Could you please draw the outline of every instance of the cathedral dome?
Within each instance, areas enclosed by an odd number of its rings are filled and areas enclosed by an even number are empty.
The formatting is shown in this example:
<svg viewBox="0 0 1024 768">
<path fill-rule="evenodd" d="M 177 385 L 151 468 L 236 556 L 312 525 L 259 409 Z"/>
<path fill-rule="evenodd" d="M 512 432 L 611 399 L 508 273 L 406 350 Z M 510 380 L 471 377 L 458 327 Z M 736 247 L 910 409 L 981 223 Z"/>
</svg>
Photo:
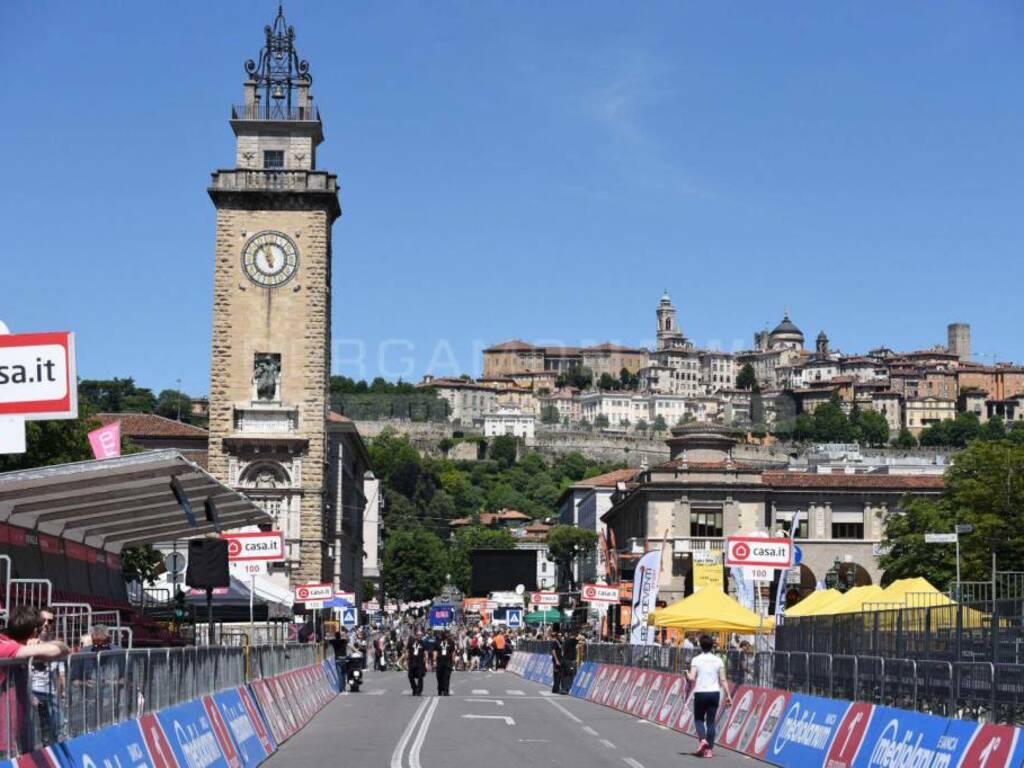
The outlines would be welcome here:
<svg viewBox="0 0 1024 768">
<path fill-rule="evenodd" d="M 769 342 L 770 346 L 794 343 L 803 347 L 804 339 L 804 335 L 800 329 L 791 321 L 787 312 L 783 319 L 769 335 Z"/>
</svg>

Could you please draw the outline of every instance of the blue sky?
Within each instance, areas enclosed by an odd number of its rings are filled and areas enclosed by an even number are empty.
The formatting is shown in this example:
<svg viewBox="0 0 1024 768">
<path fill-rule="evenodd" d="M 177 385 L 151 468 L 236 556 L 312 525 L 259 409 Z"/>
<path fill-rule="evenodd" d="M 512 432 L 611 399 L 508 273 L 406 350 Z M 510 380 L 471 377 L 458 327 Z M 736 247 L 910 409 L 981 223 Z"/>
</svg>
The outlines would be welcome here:
<svg viewBox="0 0 1024 768">
<path fill-rule="evenodd" d="M 344 215 L 334 227 L 334 369 L 356 376 L 479 373 L 481 347 L 513 337 L 538 341 L 652 343 L 656 302 L 666 287 L 679 308 L 683 330 L 699 344 L 733 349 L 749 346 L 754 330 L 777 322 L 786 306 L 810 340 L 823 328 L 840 349 L 917 348 L 944 341 L 947 322 L 971 322 L 979 359 L 1024 359 L 1020 306 L 1024 235 L 1024 105 L 1022 101 L 1024 6 L 1018 2 L 785 3 L 453 2 L 334 3 L 290 1 L 285 9 L 302 57 L 309 59 L 327 133 L 318 164 L 339 174 Z M 234 162 L 228 106 L 241 101 L 244 59 L 256 56 L 276 3 L 20 2 L 7 10 L 10 32 L 1 53 L 8 74 L 0 209 L 5 235 L 0 316 L 15 332 L 68 329 L 78 332 L 79 370 L 84 377 L 133 376 L 146 387 L 208 391 L 214 211 L 205 191 L 210 171 Z"/>
</svg>

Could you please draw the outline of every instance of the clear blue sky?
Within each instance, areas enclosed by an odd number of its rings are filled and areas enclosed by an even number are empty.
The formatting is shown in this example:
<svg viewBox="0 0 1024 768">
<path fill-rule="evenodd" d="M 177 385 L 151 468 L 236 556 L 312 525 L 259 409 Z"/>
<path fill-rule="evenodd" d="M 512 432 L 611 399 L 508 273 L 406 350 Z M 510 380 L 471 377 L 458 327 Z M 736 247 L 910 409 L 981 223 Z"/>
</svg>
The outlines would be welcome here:
<svg viewBox="0 0 1024 768">
<path fill-rule="evenodd" d="M 309 59 L 327 132 L 319 164 L 339 174 L 344 214 L 334 228 L 334 369 L 355 376 L 479 372 L 481 347 L 512 337 L 577 344 L 609 339 L 628 344 L 652 343 L 656 301 L 668 287 L 691 339 L 729 349 L 748 346 L 754 329 L 778 322 L 785 306 L 811 342 L 821 328 L 843 350 L 860 351 L 878 344 L 912 349 L 944 341 L 947 321 L 971 322 L 976 352 L 1024 361 L 1020 305 L 1024 236 L 1023 4 L 1019 2 L 784 3 L 462 2 L 335 3 L 290 1 L 285 8 L 302 56 Z M 5 66 L 4 183 L 0 188 L 4 246 L 0 316 L 15 331 L 70 329 L 79 333 L 79 371 L 85 377 L 131 376 L 157 390 L 176 384 L 197 395 L 208 390 L 214 210 L 206 194 L 209 172 L 234 162 L 228 105 L 242 100 L 243 62 L 257 54 L 276 2 L 43 2 L 11 4 L 1 57 Z"/>
</svg>

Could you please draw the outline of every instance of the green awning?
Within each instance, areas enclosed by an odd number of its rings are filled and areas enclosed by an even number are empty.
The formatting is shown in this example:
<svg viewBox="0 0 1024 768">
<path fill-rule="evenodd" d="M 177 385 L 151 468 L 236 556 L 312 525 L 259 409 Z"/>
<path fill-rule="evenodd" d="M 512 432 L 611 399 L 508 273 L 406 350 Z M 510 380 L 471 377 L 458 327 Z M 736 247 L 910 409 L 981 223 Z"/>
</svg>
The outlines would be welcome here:
<svg viewBox="0 0 1024 768">
<path fill-rule="evenodd" d="M 527 624 L 533 625 L 558 623 L 564 618 L 561 612 L 554 608 L 549 608 L 542 610 L 537 610 L 527 614 L 525 620 Z M 570 615 L 566 613 L 566 618 Z"/>
</svg>

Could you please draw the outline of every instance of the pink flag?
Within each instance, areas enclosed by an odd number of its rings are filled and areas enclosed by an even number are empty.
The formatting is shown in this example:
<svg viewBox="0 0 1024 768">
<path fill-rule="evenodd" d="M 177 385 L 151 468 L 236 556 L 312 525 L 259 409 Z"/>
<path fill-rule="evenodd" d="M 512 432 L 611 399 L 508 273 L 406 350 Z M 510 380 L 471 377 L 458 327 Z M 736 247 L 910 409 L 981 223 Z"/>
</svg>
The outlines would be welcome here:
<svg viewBox="0 0 1024 768">
<path fill-rule="evenodd" d="M 121 452 L 121 433 L 120 422 L 114 422 L 105 426 L 89 432 L 88 436 L 96 459 L 102 459 L 120 456 Z"/>
</svg>

